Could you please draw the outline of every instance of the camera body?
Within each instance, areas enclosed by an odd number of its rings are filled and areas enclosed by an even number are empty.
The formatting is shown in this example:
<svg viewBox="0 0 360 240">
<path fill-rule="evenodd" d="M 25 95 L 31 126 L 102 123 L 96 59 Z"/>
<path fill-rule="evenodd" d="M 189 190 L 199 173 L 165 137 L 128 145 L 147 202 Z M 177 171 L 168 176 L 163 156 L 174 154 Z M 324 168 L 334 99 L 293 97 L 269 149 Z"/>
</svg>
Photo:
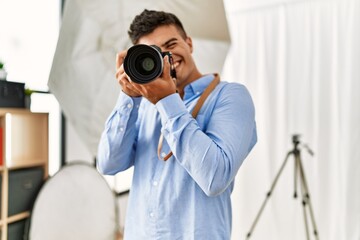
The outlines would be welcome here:
<svg viewBox="0 0 360 240">
<path fill-rule="evenodd" d="M 132 81 L 139 84 L 145 84 L 150 82 L 156 79 L 162 74 L 163 70 L 163 59 L 167 54 L 169 57 L 169 62 L 172 66 L 173 61 L 171 52 L 162 52 L 160 48 L 155 45 L 151 45 L 139 44 L 133 46 L 129 48 L 123 64 L 125 73 L 129 76 Z M 171 68 L 170 72 L 171 78 L 176 78 L 176 70 Z"/>
</svg>

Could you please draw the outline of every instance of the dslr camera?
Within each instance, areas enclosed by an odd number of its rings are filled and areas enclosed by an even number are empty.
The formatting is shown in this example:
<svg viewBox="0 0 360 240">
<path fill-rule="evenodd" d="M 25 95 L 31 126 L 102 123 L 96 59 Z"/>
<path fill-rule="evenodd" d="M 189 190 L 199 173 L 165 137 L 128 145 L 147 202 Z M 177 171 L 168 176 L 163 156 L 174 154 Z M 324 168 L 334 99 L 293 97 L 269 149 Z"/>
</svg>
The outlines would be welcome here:
<svg viewBox="0 0 360 240">
<path fill-rule="evenodd" d="M 155 45 L 151 45 L 139 44 L 133 46 L 129 48 L 123 64 L 124 69 L 125 73 L 129 76 L 132 81 L 139 84 L 145 84 L 150 82 L 156 79 L 162 74 L 163 70 L 163 59 L 167 54 L 169 57 L 169 62 L 172 66 L 173 61 L 171 52 L 162 52 L 160 48 Z M 170 74 L 172 78 L 176 78 L 176 71 L 171 66 Z"/>
</svg>

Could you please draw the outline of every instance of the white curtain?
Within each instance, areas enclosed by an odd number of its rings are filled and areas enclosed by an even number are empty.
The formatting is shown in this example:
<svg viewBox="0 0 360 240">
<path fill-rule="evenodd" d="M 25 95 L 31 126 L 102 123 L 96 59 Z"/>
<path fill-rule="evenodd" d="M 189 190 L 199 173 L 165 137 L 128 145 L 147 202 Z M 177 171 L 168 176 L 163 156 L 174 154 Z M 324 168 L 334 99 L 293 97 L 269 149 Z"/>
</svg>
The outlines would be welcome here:
<svg viewBox="0 0 360 240">
<path fill-rule="evenodd" d="M 252 94 L 257 112 L 258 144 L 243 165 L 237 178 L 233 196 L 233 240 L 245 239 L 247 234 L 286 155 L 293 147 L 292 134 L 300 134 L 301 159 L 303 163 L 315 220 L 321 240 L 360 240 L 360 146 L 360 80 L 360 0 L 324 1 L 276 1 L 272 4 L 248 5 L 249 1 L 225 1 L 232 40 L 232 46 L 223 73 L 223 80 L 237 81 L 245 84 Z M 294 159 L 290 156 L 271 197 L 270 197 L 250 239 L 282 240 L 295 239 L 306 239 L 302 204 L 300 199 L 294 199 Z M 312 157 L 305 149 L 305 143 L 316 153 Z M 310 231 L 313 225 L 308 221 Z M 298 194 L 301 194 L 298 181 Z M 311 239 L 315 239 L 311 231 Z"/>
</svg>

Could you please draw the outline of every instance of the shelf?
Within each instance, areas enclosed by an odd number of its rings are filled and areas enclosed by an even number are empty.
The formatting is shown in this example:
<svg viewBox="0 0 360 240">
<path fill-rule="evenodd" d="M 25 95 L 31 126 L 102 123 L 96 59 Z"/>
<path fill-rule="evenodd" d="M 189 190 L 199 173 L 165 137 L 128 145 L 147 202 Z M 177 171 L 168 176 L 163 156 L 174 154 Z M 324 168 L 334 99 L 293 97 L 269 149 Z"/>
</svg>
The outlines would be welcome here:
<svg viewBox="0 0 360 240">
<path fill-rule="evenodd" d="M 47 162 L 43 160 L 30 160 L 30 161 L 22 163 L 18 161 L 18 162 L 7 164 L 7 167 L 5 167 L 9 170 L 13 170 L 27 168 L 43 166 L 46 166 L 47 164 Z M 3 166 L 2 168 L 4 168 Z M 1 167 L 0 169 L 1 171 Z"/>
<path fill-rule="evenodd" d="M 13 168 L 25 166 L 36 163 L 36 164 L 47 163 L 48 159 L 48 113 L 31 113 L 30 111 L 22 110 L 17 111 L 13 110 L 2 115 L 0 113 L 0 127 L 2 128 L 3 138 L 3 164 L 7 167 Z"/>
<path fill-rule="evenodd" d="M 24 219 L 28 218 L 30 216 L 30 212 L 29 211 L 25 211 L 27 212 L 24 212 L 11 216 L 7 218 L 7 222 L 8 224 L 11 223 Z"/>
<path fill-rule="evenodd" d="M 48 176 L 48 113 L 33 113 L 28 109 L 0 108 L 0 122 L 1 134 L 1 160 L 2 164 L 0 167 L 1 195 L 0 239 L 8 239 L 9 235 L 9 231 L 14 231 L 14 223 L 28 218 L 31 216 L 29 207 L 31 199 L 35 198 L 38 190 L 36 186 L 41 186 L 43 180 L 44 182 Z"/>
<path fill-rule="evenodd" d="M 20 220 L 26 219 L 26 218 L 30 217 L 30 213 L 31 212 L 27 211 L 25 212 L 24 212 L 11 216 L 4 220 L 0 220 L 0 228 L 3 224 L 4 226 L 4 223 L 8 224 L 19 221 Z"/>
<path fill-rule="evenodd" d="M 21 108 L 0 108 L 0 116 L 2 116 L 8 113 L 21 114 L 27 114 L 32 113 L 29 109 Z"/>
</svg>

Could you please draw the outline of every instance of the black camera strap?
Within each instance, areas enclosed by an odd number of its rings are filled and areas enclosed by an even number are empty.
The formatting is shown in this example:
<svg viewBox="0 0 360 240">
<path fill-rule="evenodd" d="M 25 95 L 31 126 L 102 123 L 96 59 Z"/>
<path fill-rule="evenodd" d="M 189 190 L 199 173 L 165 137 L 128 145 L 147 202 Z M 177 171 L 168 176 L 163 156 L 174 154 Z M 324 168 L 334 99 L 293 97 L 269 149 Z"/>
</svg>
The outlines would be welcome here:
<svg viewBox="0 0 360 240">
<path fill-rule="evenodd" d="M 194 108 L 192 112 L 192 116 L 196 119 L 196 117 L 205 101 L 210 94 L 220 82 L 220 78 L 218 74 L 216 73 L 214 74 L 215 78 L 213 80 L 207 87 L 201 95 Z M 174 154 L 171 152 L 169 152 L 166 156 L 162 157 L 161 157 L 160 153 L 162 148 L 163 142 L 163 134 L 161 134 L 159 139 L 158 148 L 158 155 L 159 159 L 166 161 Z"/>
</svg>

